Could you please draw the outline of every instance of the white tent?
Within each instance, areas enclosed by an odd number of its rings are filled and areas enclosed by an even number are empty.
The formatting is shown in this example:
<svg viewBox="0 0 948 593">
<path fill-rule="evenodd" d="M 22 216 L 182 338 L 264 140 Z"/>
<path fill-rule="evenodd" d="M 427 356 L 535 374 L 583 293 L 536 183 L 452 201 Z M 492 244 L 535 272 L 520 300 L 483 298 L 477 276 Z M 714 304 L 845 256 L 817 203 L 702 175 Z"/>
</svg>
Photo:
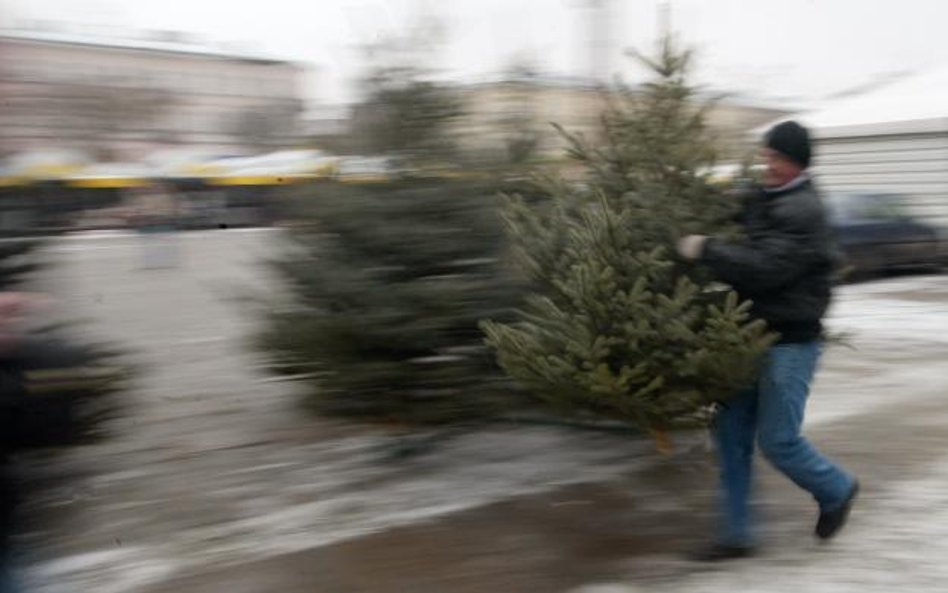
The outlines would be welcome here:
<svg viewBox="0 0 948 593">
<path fill-rule="evenodd" d="M 151 168 L 138 163 L 112 162 L 108 163 L 97 163 L 84 168 L 70 175 L 64 177 L 64 181 L 69 185 L 76 187 L 99 188 L 113 188 L 136 187 L 148 184 L 148 180 L 156 176 Z"/>
<path fill-rule="evenodd" d="M 245 157 L 235 157 L 213 160 L 205 163 L 207 171 L 203 177 L 211 183 L 223 185 L 235 184 L 274 183 L 285 183 L 327 176 L 335 168 L 337 159 L 321 151 L 315 150 L 285 150 L 265 154 Z"/>
<path fill-rule="evenodd" d="M 4 165 L 4 175 L 12 177 L 17 177 L 35 180 L 48 180 L 59 179 L 81 169 L 91 163 L 92 159 L 83 152 L 75 150 L 41 150 L 16 154 L 10 157 Z"/>
</svg>

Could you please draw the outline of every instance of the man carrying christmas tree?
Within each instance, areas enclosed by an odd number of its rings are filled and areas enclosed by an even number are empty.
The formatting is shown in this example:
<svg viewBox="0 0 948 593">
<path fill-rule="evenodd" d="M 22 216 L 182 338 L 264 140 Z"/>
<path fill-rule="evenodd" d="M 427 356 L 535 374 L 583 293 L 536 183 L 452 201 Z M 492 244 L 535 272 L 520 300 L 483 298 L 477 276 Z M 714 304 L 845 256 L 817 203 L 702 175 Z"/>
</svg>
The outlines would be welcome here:
<svg viewBox="0 0 948 593">
<path fill-rule="evenodd" d="M 768 131 L 762 152 L 766 165 L 762 188 L 749 197 L 740 219 L 746 234 L 744 242 L 731 242 L 718 238 L 690 234 L 679 241 L 678 252 L 686 259 L 706 265 L 722 281 L 753 302 L 753 315 L 765 321 L 781 338 L 767 353 L 755 384 L 722 405 L 715 428 L 721 471 L 723 522 L 715 544 L 698 554 L 698 559 L 712 561 L 750 556 L 755 551 L 748 508 L 755 437 L 764 456 L 792 481 L 812 494 L 821 509 L 814 534 L 825 541 L 842 529 L 858 491 L 858 480 L 821 455 L 801 434 L 806 399 L 822 348 L 822 319 L 830 302 L 833 265 L 831 237 L 824 208 L 807 171 L 812 156 L 808 131 L 796 122 L 784 122 Z"/>
</svg>

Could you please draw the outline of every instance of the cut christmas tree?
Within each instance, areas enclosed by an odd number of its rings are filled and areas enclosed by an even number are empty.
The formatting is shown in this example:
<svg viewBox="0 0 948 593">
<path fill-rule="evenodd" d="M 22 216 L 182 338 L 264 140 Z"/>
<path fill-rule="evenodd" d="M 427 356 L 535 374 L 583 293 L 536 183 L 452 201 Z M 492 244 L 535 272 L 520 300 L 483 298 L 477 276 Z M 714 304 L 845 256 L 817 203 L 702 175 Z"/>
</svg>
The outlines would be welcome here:
<svg viewBox="0 0 948 593">
<path fill-rule="evenodd" d="M 344 178 L 294 191 L 287 202 L 296 224 L 286 232 L 287 248 L 273 265 L 286 298 L 267 301 L 263 329 L 257 344 L 270 369 L 298 381 L 307 406 L 321 414 L 395 426 L 407 431 L 434 425 L 444 428 L 491 418 L 516 405 L 507 380 L 484 345 L 478 324 L 483 318 L 508 318 L 523 289 L 505 260 L 507 250 L 499 204 L 500 185 L 483 174 L 460 168 L 455 138 L 460 111 L 455 90 L 432 80 L 425 65 L 428 41 L 423 30 L 415 36 L 384 43 L 371 52 L 375 57 L 363 85 L 368 94 L 359 106 L 354 134 L 372 154 L 388 159 L 399 172 L 386 181 L 363 183 Z"/>
<path fill-rule="evenodd" d="M 687 78 L 690 53 L 677 50 L 671 39 L 664 39 L 657 58 L 637 57 L 655 76 L 643 89 L 618 93 L 601 118 L 601 142 L 596 145 L 563 132 L 571 143 L 570 155 L 587 173 L 579 182 L 539 181 L 545 199 L 528 201 L 515 196 L 509 200 L 505 218 L 521 264 L 534 283 L 516 322 L 485 321 L 482 326 L 500 364 L 513 379 L 566 414 L 620 420 L 656 434 L 662 447 L 669 429 L 706 423 L 711 403 L 725 399 L 752 380 L 760 357 L 773 339 L 764 324 L 749 317 L 749 302 L 739 302 L 736 294 L 712 282 L 706 271 L 678 259 L 674 241 L 687 234 L 733 234 L 732 218 L 740 205 L 709 182 L 707 174 L 714 162 L 713 143 L 705 126 L 706 105 L 701 105 Z"/>
</svg>

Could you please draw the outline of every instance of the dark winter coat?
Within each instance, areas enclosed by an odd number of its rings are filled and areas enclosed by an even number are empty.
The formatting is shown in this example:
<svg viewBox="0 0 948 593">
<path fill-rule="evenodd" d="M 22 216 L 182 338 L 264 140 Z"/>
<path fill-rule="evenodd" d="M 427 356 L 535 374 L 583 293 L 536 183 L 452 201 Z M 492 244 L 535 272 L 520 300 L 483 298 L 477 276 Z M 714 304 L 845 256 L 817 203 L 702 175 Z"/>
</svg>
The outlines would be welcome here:
<svg viewBox="0 0 948 593">
<path fill-rule="evenodd" d="M 754 316 L 766 321 L 771 329 L 779 333 L 781 342 L 803 342 L 819 338 L 822 333 L 821 321 L 830 303 L 832 277 L 835 265 L 834 249 L 826 213 L 820 198 L 811 181 L 807 179 L 791 188 L 775 192 L 755 191 L 748 197 L 740 218 L 748 239 L 742 243 L 730 243 L 713 237 L 706 242 L 701 261 L 709 266 L 719 279 L 729 284 L 743 297 L 752 301 Z"/>
</svg>

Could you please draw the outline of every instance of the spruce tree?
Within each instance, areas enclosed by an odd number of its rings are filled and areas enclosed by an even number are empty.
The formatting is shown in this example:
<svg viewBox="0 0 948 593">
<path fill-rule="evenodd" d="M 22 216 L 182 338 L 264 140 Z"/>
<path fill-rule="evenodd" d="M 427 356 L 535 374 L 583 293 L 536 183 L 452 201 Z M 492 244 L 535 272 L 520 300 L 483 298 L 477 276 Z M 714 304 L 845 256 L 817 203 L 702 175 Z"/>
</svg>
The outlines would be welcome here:
<svg viewBox="0 0 948 593">
<path fill-rule="evenodd" d="M 511 377 L 567 414 L 618 419 L 659 434 L 676 427 L 704 423 L 711 402 L 727 398 L 752 378 L 760 356 L 773 339 L 762 322 L 749 318 L 749 302 L 740 302 L 736 294 L 714 283 L 704 270 L 680 260 L 673 249 L 677 238 L 690 233 L 735 233 L 730 222 L 737 208 L 735 200 L 708 182 L 707 173 L 714 161 L 713 143 L 704 124 L 708 105 L 702 103 L 687 78 L 691 53 L 678 50 L 668 37 L 653 60 L 639 54 L 636 58 L 652 72 L 654 79 L 638 89 L 621 89 L 607 99 L 597 144 L 561 130 L 571 145 L 569 156 L 586 172 L 581 180 L 546 179 L 537 183 L 543 199 L 509 198 L 505 217 L 519 262 L 534 283 L 515 323 L 488 320 L 481 325 L 499 362 Z"/>
<path fill-rule="evenodd" d="M 267 302 L 264 325 L 256 344 L 269 368 L 299 382 L 306 406 L 320 414 L 411 428 L 434 425 L 444 427 L 495 417 L 521 402 L 510 394 L 508 381 L 483 343 L 478 321 L 485 318 L 508 318 L 523 289 L 505 260 L 506 247 L 497 180 L 469 170 L 460 175 L 441 175 L 440 167 L 460 164 L 453 133 L 461 113 L 456 91 L 434 79 L 429 63 L 439 42 L 430 25 L 418 27 L 406 37 L 385 40 L 369 50 L 373 59 L 364 81 L 365 98 L 355 111 L 359 114 L 355 132 L 374 155 L 388 156 L 401 172 L 373 183 L 329 182 L 294 191 L 287 201 L 295 223 L 285 234 L 286 250 L 271 264 L 285 288 L 281 298 Z"/>
</svg>

